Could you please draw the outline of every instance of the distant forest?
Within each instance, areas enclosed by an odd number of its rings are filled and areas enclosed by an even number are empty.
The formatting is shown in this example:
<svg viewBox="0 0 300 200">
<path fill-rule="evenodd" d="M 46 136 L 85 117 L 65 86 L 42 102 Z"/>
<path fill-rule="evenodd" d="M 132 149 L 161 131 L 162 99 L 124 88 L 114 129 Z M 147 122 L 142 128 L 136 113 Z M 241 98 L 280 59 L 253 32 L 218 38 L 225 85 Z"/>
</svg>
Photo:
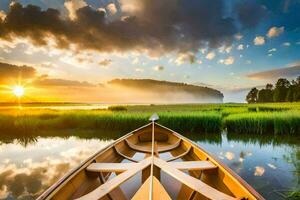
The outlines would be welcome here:
<svg viewBox="0 0 300 200">
<path fill-rule="evenodd" d="M 223 94 L 219 91 L 211 88 L 199 86 L 183 83 L 164 81 L 149 79 L 115 79 L 108 82 L 110 84 L 114 84 L 121 85 L 126 87 L 138 89 L 149 92 L 153 92 L 158 94 L 169 93 L 183 92 L 192 95 L 197 98 L 202 99 L 200 98 L 207 99 L 216 99 L 220 101 L 221 103 L 223 100 Z"/>
<path fill-rule="evenodd" d="M 276 82 L 275 87 L 271 84 L 267 84 L 265 88 L 259 90 L 256 88 L 252 88 L 246 97 L 246 101 L 249 103 L 253 103 L 274 102 L 299 102 L 300 100 L 300 76 L 294 80 L 290 81 L 284 78 L 281 78 Z"/>
</svg>

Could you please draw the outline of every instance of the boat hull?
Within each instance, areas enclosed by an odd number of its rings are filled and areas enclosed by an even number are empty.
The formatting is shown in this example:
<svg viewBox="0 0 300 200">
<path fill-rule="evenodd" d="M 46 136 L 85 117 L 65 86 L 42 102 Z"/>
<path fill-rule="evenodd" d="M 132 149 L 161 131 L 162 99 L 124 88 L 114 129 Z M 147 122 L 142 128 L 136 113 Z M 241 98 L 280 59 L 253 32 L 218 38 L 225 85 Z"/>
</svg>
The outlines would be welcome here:
<svg viewBox="0 0 300 200">
<path fill-rule="evenodd" d="M 158 191 L 166 191 L 171 199 L 251 199 L 265 199 L 240 177 L 219 160 L 211 155 L 192 141 L 176 132 L 168 128 L 156 123 L 150 123 L 125 135 L 96 153 L 66 175 L 41 195 L 38 199 L 105 199 L 136 199 L 134 195 L 141 195 L 139 191 L 148 191 L 145 185 L 150 176 L 151 164 L 153 164 L 153 175 L 156 181 L 160 181 L 159 187 Z M 155 157 L 151 159 L 151 133 L 154 126 Z M 150 198 L 146 195 L 144 195 L 146 200 Z"/>
</svg>

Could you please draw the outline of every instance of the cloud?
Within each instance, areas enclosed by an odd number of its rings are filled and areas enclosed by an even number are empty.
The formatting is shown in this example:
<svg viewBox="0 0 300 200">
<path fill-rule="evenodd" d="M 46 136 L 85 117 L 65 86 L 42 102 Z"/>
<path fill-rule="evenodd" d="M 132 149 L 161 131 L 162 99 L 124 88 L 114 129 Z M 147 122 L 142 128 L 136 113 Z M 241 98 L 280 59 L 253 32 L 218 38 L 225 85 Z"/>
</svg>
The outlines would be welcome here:
<svg viewBox="0 0 300 200">
<path fill-rule="evenodd" d="M 66 17 L 58 10 L 50 8 L 45 10 L 33 5 L 22 6 L 21 4 L 16 3 L 10 7 L 5 20 L 0 22 L 0 38 L 7 40 L 13 41 L 15 37 L 22 37 L 31 39 L 33 44 L 41 46 L 48 43 L 49 38 L 53 38 L 57 48 L 70 49 L 72 46 L 78 50 L 95 50 L 101 52 L 117 52 L 132 51 L 145 52 L 150 55 L 154 53 L 158 55 L 168 52 L 185 52 L 190 51 L 195 52 L 201 47 L 207 46 L 215 48 L 226 43 L 231 43 L 240 26 L 244 28 L 251 27 L 256 24 L 261 19 L 259 13 L 252 16 L 253 8 L 261 7 L 248 0 L 244 2 L 252 6 L 251 8 L 244 7 L 239 3 L 233 11 L 238 13 L 239 18 L 229 17 L 225 17 L 226 4 L 221 0 L 214 0 L 213 4 L 211 0 L 191 1 L 167 0 L 152 0 L 128 1 L 114 2 L 116 8 L 121 8 L 120 13 L 111 20 L 103 10 L 96 10 L 91 6 L 87 6 L 85 1 L 82 0 L 66 1 L 65 6 L 68 12 L 68 17 Z M 251 15 L 251 22 L 243 17 Z M 127 7 L 134 7 L 137 9 L 124 9 Z"/>
<path fill-rule="evenodd" d="M 242 44 L 241 44 L 237 46 L 237 50 L 243 50 L 244 49 L 244 45 Z"/>
<path fill-rule="evenodd" d="M 43 78 L 39 78 L 33 82 L 34 85 L 41 86 L 56 86 L 61 87 L 59 86 L 68 87 L 93 87 L 96 86 L 92 84 L 84 81 L 83 82 L 70 80 L 61 79 Z"/>
<path fill-rule="evenodd" d="M 273 49 L 269 49 L 268 52 L 274 52 L 278 50 L 275 48 L 271 48 Z"/>
<path fill-rule="evenodd" d="M 298 61 L 288 65 L 285 67 L 277 69 L 265 71 L 258 72 L 256 73 L 248 74 L 247 77 L 251 79 L 260 80 L 275 80 L 279 78 L 284 78 L 295 77 L 300 75 L 300 61 Z"/>
<path fill-rule="evenodd" d="M 236 11 L 240 22 L 244 29 L 245 28 L 252 28 L 258 25 L 261 20 L 262 19 L 266 16 L 267 12 L 264 6 L 259 4 L 258 4 L 256 0 L 241 0 L 240 2 L 239 0 L 236 6 Z"/>
<path fill-rule="evenodd" d="M 64 3 L 64 5 L 68 11 L 69 13 L 69 17 L 71 20 L 75 20 L 77 18 L 77 14 L 76 13 L 78 9 L 82 8 L 87 6 L 87 3 L 83 0 L 69 0 Z"/>
<path fill-rule="evenodd" d="M 191 64 L 195 63 L 196 59 L 195 55 L 191 52 L 186 52 L 188 53 L 180 53 L 177 57 L 175 61 L 176 65 L 181 65 L 186 62 L 189 62 Z"/>
<path fill-rule="evenodd" d="M 253 39 L 254 45 L 260 46 L 258 45 L 264 45 L 265 43 L 265 38 L 262 36 L 256 36 L 254 40 Z"/>
<path fill-rule="evenodd" d="M 211 52 L 210 52 L 206 55 L 206 59 L 210 60 L 214 59 L 216 55 L 215 54 L 212 50 Z"/>
<path fill-rule="evenodd" d="M 0 22 L 2 20 L 3 22 L 4 18 L 5 20 L 6 14 L 3 10 L 0 10 Z"/>
<path fill-rule="evenodd" d="M 283 26 L 281 27 L 271 27 L 268 32 L 267 35 L 267 37 L 271 38 L 276 37 L 280 35 L 284 32 L 284 28 Z"/>
<path fill-rule="evenodd" d="M 139 63 L 139 59 L 137 57 L 133 59 L 131 63 L 134 64 L 138 64 Z"/>
<path fill-rule="evenodd" d="M 222 45 L 224 46 L 219 47 L 218 49 L 220 53 L 228 53 L 226 54 L 230 53 L 233 47 L 232 45 L 228 46 Z"/>
<path fill-rule="evenodd" d="M 32 67 L 24 65 L 23 66 L 19 66 L 5 63 L 0 63 L 0 81 L 3 82 L 7 81 L 12 80 L 18 81 L 18 79 L 29 79 L 34 78 L 36 74 L 36 70 Z"/>
<path fill-rule="evenodd" d="M 106 6 L 106 7 L 110 15 L 115 15 L 118 11 L 114 3 L 111 3 Z"/>
<path fill-rule="evenodd" d="M 153 70 L 156 71 L 163 71 L 164 70 L 164 66 L 160 65 L 157 65 L 153 67 Z"/>
<path fill-rule="evenodd" d="M 226 65 L 230 65 L 234 63 L 235 60 L 234 57 L 230 56 L 224 60 L 224 64 Z"/>
<path fill-rule="evenodd" d="M 105 59 L 101 60 L 98 64 L 102 66 L 106 67 L 112 63 L 112 60 L 110 59 Z"/>
<path fill-rule="evenodd" d="M 290 42 L 285 42 L 281 45 L 288 47 L 291 45 Z"/>
<path fill-rule="evenodd" d="M 238 33 L 234 35 L 234 38 L 239 41 L 240 40 L 243 38 L 243 35 L 239 33 Z"/>
<path fill-rule="evenodd" d="M 140 68 L 136 68 L 135 71 L 138 72 L 144 72 L 144 69 Z"/>
<path fill-rule="evenodd" d="M 221 59 L 220 58 L 219 63 L 227 65 L 229 65 L 233 64 L 235 60 L 234 57 L 231 56 L 225 59 Z"/>
</svg>

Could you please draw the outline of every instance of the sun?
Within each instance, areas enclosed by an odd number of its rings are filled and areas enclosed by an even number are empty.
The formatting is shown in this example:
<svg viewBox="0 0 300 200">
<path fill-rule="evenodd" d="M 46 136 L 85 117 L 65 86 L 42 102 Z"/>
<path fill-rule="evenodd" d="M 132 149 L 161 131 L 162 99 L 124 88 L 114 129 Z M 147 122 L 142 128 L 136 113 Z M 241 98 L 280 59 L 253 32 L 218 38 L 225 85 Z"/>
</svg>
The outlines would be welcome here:
<svg viewBox="0 0 300 200">
<path fill-rule="evenodd" d="M 23 86 L 17 85 L 19 86 L 15 86 L 12 91 L 12 92 L 15 96 L 19 98 L 23 96 L 24 96 L 25 92 L 25 88 Z"/>
</svg>

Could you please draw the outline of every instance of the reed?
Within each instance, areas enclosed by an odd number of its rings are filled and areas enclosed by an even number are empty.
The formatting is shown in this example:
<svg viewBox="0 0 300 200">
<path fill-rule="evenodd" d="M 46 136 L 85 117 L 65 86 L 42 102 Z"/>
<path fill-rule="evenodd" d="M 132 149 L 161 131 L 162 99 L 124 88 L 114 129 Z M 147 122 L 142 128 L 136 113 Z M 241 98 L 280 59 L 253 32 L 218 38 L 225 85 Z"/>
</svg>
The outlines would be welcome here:
<svg viewBox="0 0 300 200">
<path fill-rule="evenodd" d="M 286 134 L 300 134 L 300 112 L 296 111 L 288 112 L 264 112 L 248 113 L 234 114 L 229 116 L 224 119 L 224 124 L 229 132 L 242 133 L 257 133 L 261 134 L 265 133 Z"/>
<path fill-rule="evenodd" d="M 0 115 L 0 131 L 12 131 L 25 133 L 43 130 L 56 130 L 79 129 L 87 130 L 118 131 L 126 132 L 137 128 L 149 122 L 148 119 L 151 113 L 146 113 L 134 112 L 130 113 L 126 112 L 91 111 L 86 111 L 58 112 L 54 113 L 50 112 L 51 113 L 12 115 Z M 195 132 L 195 131 L 212 132 L 220 131 L 222 120 L 221 115 L 217 113 L 200 113 L 194 112 L 176 113 L 167 113 L 163 112 L 159 113 L 160 117 L 160 123 L 173 129 L 180 131 L 184 131 Z"/>
<path fill-rule="evenodd" d="M 227 129 L 230 132 L 263 134 L 267 133 L 286 134 L 300 134 L 300 103 L 270 103 L 266 104 L 199 104 L 177 105 L 159 105 L 117 106 L 113 106 L 105 110 L 57 110 L 33 108 L 25 108 L 21 110 L 0 108 L 0 132 L 18 132 L 22 133 L 46 130 L 66 130 L 70 129 L 108 131 L 119 131 L 123 133 L 134 129 L 147 123 L 150 115 L 156 112 L 160 115 L 159 123 L 177 131 L 184 132 L 219 132 L 223 129 Z"/>
</svg>

